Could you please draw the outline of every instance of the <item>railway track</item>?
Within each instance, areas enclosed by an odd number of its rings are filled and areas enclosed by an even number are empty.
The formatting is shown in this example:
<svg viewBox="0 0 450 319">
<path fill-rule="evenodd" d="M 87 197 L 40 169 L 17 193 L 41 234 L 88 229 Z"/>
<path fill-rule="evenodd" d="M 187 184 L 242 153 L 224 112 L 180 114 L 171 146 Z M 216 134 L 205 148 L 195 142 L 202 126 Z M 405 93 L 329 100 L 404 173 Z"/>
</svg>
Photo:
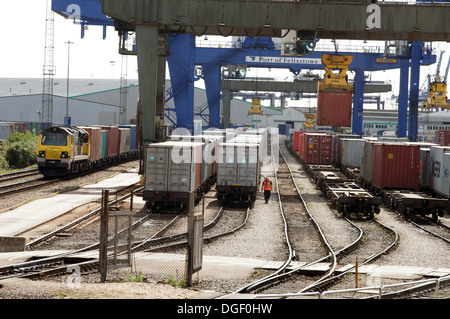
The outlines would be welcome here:
<svg viewBox="0 0 450 319">
<path fill-rule="evenodd" d="M 37 168 L 31 168 L 29 169 L 25 169 L 17 171 L 7 173 L 3 174 L 0 174 L 0 183 L 17 179 L 22 178 L 39 175 L 42 176 L 39 172 Z"/>
<path fill-rule="evenodd" d="M 411 220 L 409 220 L 414 226 L 422 230 L 431 235 L 441 239 L 442 240 L 447 243 L 450 244 L 450 227 L 438 221 L 439 222 L 431 222 L 431 221 L 420 224 Z"/>
<path fill-rule="evenodd" d="M 278 289 L 278 286 L 292 278 L 294 278 L 306 268 L 315 264 L 329 260 L 330 264 L 329 271 L 324 275 L 308 284 L 300 290 L 290 290 L 297 294 L 303 294 L 317 290 L 322 290 L 330 286 L 340 278 L 353 271 L 355 268 L 350 268 L 336 275 L 336 270 L 338 257 L 346 255 L 357 248 L 361 244 L 364 233 L 361 227 L 357 226 L 354 222 L 346 218 L 344 219 L 349 223 L 357 230 L 358 234 L 357 238 L 352 242 L 346 246 L 335 251 L 328 242 L 318 223 L 314 218 L 308 208 L 308 206 L 302 196 L 292 171 L 284 155 L 280 151 L 280 154 L 288 170 L 290 178 L 295 188 L 296 195 L 301 202 L 302 208 L 308 217 L 313 223 L 321 239 L 323 245 L 328 250 L 322 257 L 312 260 L 301 266 L 287 270 L 289 265 L 296 254 L 295 249 L 295 244 L 293 244 L 289 235 L 289 224 L 286 220 L 286 204 L 283 200 L 284 195 L 280 195 L 279 178 L 283 178 L 283 173 L 278 173 L 275 178 L 277 187 L 280 206 L 280 210 L 285 221 L 287 244 L 292 251 L 282 266 L 272 274 L 239 289 L 228 295 L 219 298 L 226 298 L 238 293 L 255 293 L 266 292 L 261 297 L 263 298 L 268 296 L 286 298 L 286 292 L 282 295 L 277 294 L 276 291 L 285 291 L 286 288 Z M 396 233 L 389 229 L 389 234 L 393 232 L 395 234 L 392 242 L 378 253 L 370 254 L 361 264 L 365 264 L 370 262 L 382 255 L 388 251 L 397 244 L 398 236 Z M 386 227 L 376 222 L 370 222 L 379 224 L 380 229 Z M 299 202 L 294 202 L 298 209 Z M 291 202 L 293 197 L 288 195 Z M 276 289 L 270 288 L 275 286 Z M 306 281 L 302 280 L 303 284 Z"/>
<path fill-rule="evenodd" d="M 0 281 L 13 278 L 38 278 L 47 276 L 64 275 L 68 270 L 76 267 L 82 272 L 98 271 L 98 253 L 99 243 L 95 243 L 63 254 L 58 254 L 51 257 L 0 267 Z M 133 252 L 143 251 L 148 252 L 162 250 L 166 251 L 173 250 L 187 245 L 187 233 L 174 233 L 170 230 L 177 222 L 187 217 L 183 214 L 172 215 L 151 213 L 153 214 L 145 214 L 133 222 L 132 227 L 134 230 L 153 219 L 156 223 L 162 225 L 148 238 L 133 242 L 132 247 Z M 213 228 L 218 225 L 226 214 L 223 207 L 219 208 L 216 215 L 211 222 L 204 226 L 204 241 L 209 242 L 216 239 L 233 233 L 243 227 L 247 221 L 250 207 L 238 210 L 241 215 L 234 224 L 230 224 L 230 218 L 223 221 L 219 231 L 213 231 Z M 56 234 L 74 227 L 79 224 L 98 215 L 100 208 L 99 208 L 80 218 L 27 244 L 28 249 L 32 249 L 36 246 L 56 236 Z M 92 251 L 92 258 L 88 259 L 79 257 L 79 253 Z M 130 196 L 126 195 L 109 202 L 109 205 L 114 205 Z M 235 221 L 236 217 L 236 209 L 231 212 Z M 120 232 L 128 231 L 128 229 L 122 229 Z M 109 238 L 109 242 L 115 239 Z"/>
</svg>

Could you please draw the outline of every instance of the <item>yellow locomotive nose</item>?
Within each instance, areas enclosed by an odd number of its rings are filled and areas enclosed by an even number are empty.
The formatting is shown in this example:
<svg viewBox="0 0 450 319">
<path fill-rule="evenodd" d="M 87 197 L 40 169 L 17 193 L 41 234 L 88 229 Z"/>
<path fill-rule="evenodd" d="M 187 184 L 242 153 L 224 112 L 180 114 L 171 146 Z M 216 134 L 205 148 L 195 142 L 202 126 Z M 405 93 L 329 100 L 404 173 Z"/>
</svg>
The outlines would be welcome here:
<svg viewBox="0 0 450 319">
<path fill-rule="evenodd" d="M 47 149 L 46 152 L 46 159 L 59 159 L 61 154 L 61 150 L 59 149 L 60 150 L 55 150 Z"/>
</svg>

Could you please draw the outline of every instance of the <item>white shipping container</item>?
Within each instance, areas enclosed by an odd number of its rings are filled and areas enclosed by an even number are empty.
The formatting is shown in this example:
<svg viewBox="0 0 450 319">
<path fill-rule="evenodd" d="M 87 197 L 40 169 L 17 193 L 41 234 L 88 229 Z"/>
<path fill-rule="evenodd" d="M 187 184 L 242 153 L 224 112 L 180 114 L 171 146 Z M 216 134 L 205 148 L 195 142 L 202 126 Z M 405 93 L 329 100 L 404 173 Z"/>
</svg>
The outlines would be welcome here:
<svg viewBox="0 0 450 319">
<path fill-rule="evenodd" d="M 201 184 L 202 156 L 202 143 L 197 143 L 170 141 L 166 141 L 168 142 L 148 144 L 146 148 L 147 161 L 146 165 L 145 186 L 145 191 L 191 192 L 195 191 Z"/>
<path fill-rule="evenodd" d="M 363 139 L 356 139 L 352 138 L 348 139 L 344 138 L 339 141 L 341 144 L 341 165 L 345 167 L 354 167 L 361 168 L 361 162 L 363 146 L 366 141 Z"/>
<path fill-rule="evenodd" d="M 260 169 L 259 144 L 240 143 L 223 143 L 219 145 L 219 159 L 218 168 L 217 185 L 256 186 L 258 185 L 260 177 Z"/>
<path fill-rule="evenodd" d="M 431 183 L 430 187 L 435 191 L 443 195 L 449 195 L 449 168 L 450 170 L 449 156 L 444 154 L 450 151 L 450 147 L 438 146 L 432 146 L 430 149 L 431 175 Z"/>
</svg>

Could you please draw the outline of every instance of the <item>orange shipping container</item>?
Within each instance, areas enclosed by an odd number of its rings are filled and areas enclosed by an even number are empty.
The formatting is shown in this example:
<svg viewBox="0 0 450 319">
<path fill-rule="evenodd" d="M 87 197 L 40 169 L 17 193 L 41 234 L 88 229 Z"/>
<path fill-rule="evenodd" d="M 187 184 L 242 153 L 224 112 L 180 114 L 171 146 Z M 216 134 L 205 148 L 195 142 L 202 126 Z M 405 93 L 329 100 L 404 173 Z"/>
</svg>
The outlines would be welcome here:
<svg viewBox="0 0 450 319">
<path fill-rule="evenodd" d="M 342 91 L 321 91 L 318 95 L 317 113 L 317 117 L 316 121 L 317 125 L 330 126 L 334 126 L 351 127 L 352 105 L 352 92 Z"/>
<path fill-rule="evenodd" d="M 90 161 L 94 162 L 101 159 L 102 141 L 102 129 L 98 127 L 81 127 L 89 133 L 90 149 Z"/>
</svg>

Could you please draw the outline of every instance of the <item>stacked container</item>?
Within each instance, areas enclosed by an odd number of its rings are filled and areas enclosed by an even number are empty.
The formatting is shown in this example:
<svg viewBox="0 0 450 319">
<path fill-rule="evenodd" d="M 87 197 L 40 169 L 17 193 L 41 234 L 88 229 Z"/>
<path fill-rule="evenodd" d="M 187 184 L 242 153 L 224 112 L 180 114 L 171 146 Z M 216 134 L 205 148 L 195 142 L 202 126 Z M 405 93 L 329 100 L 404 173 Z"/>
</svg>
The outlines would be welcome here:
<svg viewBox="0 0 450 319">
<path fill-rule="evenodd" d="M 146 146 L 146 157 L 147 161 L 146 165 L 145 184 L 143 196 L 144 200 L 153 201 L 168 200 L 166 201 L 176 200 L 180 198 L 187 199 L 190 193 L 195 191 L 201 186 L 202 168 L 202 143 L 174 141 L 168 141 L 160 143 L 151 143 Z"/>
<path fill-rule="evenodd" d="M 373 162 L 372 160 L 371 176 L 370 181 L 372 185 L 379 189 L 404 189 L 419 190 L 419 171 L 420 149 L 419 145 L 408 145 L 401 143 L 374 143 L 371 150 Z"/>
<path fill-rule="evenodd" d="M 352 92 L 342 91 L 320 91 L 318 95 L 317 114 L 316 121 L 317 125 L 330 126 L 336 126 L 349 127 L 351 126 L 352 106 Z"/>
</svg>

